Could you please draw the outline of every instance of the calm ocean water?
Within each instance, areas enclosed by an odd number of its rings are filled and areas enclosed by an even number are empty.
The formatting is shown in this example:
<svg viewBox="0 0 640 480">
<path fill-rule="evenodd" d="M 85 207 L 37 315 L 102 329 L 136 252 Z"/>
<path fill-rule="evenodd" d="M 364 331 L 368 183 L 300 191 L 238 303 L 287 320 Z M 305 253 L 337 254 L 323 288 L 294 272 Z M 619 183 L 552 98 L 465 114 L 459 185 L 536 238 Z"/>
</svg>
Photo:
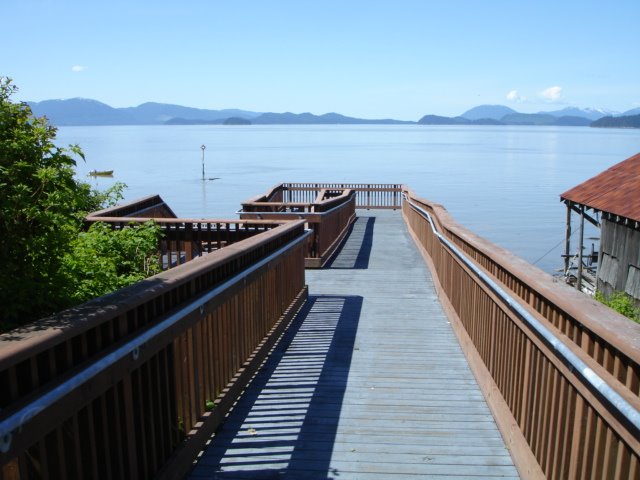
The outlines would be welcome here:
<svg viewBox="0 0 640 480">
<path fill-rule="evenodd" d="M 551 273 L 561 265 L 561 243 L 564 236 L 565 208 L 559 201 L 559 194 L 616 163 L 640 151 L 640 130 L 628 130 L 560 127 L 402 126 L 158 126 L 64 127 L 58 130 L 58 145 L 79 144 L 86 154 L 86 162 L 78 165 L 78 176 L 86 179 L 90 170 L 115 170 L 114 178 L 88 180 L 102 189 L 120 180 L 127 184 L 126 198 L 130 200 L 158 192 L 180 217 L 233 218 L 242 201 L 265 191 L 271 186 L 283 182 L 328 182 L 403 183 L 409 185 L 418 195 L 444 205 L 458 222 L 480 235 L 502 246 Z M 205 177 L 217 179 L 201 182 L 202 144 L 206 145 L 205 158 Z"/>
</svg>

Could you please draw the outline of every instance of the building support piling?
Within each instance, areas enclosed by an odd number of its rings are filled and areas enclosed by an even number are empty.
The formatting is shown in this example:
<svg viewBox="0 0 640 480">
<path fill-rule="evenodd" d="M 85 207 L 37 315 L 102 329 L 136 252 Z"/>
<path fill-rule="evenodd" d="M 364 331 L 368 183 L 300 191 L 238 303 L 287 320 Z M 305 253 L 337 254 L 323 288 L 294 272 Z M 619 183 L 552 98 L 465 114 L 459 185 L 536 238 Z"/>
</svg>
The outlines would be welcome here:
<svg viewBox="0 0 640 480">
<path fill-rule="evenodd" d="M 580 207 L 580 229 L 578 255 L 578 266 L 576 286 L 576 290 L 581 290 L 582 285 L 583 269 L 583 259 L 584 237 L 584 222 L 585 216 L 584 207 L 582 204 Z"/>
</svg>

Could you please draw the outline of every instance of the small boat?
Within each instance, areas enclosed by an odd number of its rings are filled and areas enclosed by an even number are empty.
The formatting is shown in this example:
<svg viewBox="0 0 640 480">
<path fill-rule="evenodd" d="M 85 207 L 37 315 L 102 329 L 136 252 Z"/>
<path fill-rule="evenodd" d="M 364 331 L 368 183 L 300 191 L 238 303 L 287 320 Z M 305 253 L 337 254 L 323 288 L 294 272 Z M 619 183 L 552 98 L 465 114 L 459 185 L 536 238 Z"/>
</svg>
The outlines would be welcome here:
<svg viewBox="0 0 640 480">
<path fill-rule="evenodd" d="M 97 171 L 99 170 L 93 170 L 88 173 L 89 176 L 100 177 L 109 177 L 113 176 L 113 170 Z"/>
</svg>

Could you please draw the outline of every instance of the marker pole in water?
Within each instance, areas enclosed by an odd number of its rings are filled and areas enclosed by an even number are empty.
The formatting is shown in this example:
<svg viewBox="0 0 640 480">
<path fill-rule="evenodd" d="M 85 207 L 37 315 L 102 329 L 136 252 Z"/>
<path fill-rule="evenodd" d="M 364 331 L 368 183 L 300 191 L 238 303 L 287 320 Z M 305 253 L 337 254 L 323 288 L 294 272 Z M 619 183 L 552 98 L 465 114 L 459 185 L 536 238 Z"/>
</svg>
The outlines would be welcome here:
<svg viewBox="0 0 640 480">
<path fill-rule="evenodd" d="M 202 150 L 202 179 L 204 182 L 205 178 L 205 165 L 204 158 L 206 146 L 204 144 L 200 147 Z"/>
</svg>

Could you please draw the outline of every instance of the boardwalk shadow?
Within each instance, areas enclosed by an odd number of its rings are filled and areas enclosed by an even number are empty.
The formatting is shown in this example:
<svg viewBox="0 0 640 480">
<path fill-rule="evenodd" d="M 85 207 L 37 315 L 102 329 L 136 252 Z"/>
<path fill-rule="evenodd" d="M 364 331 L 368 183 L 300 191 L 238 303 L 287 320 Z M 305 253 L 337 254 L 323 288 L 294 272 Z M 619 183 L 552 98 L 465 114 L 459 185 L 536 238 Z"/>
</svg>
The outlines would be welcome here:
<svg viewBox="0 0 640 480">
<path fill-rule="evenodd" d="M 258 479 L 305 478 L 318 479 L 339 478 L 339 472 L 330 470 L 330 464 L 346 387 L 363 300 L 360 296 L 322 296 L 310 296 L 307 303 L 215 437 L 192 472 L 192 478 L 254 478 Z"/>
<path fill-rule="evenodd" d="M 372 247 L 374 226 L 376 217 L 358 217 L 352 225 L 346 240 L 337 251 L 335 255 L 330 259 L 325 268 L 336 269 L 367 269 L 369 265 L 369 261 Z"/>
</svg>

